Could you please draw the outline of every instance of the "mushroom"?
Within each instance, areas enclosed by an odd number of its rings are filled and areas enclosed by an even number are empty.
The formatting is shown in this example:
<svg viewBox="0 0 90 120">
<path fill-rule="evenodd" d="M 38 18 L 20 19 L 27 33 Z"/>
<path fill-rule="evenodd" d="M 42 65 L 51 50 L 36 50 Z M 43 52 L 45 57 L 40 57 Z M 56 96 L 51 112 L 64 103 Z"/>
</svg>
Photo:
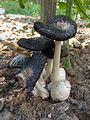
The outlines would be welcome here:
<svg viewBox="0 0 90 120">
<path fill-rule="evenodd" d="M 55 45 L 54 41 L 53 41 L 50 39 L 46 37 L 35 37 L 37 38 L 33 38 L 25 39 L 27 38 L 22 38 L 16 43 L 21 47 L 22 47 L 31 51 L 40 51 L 48 58 L 47 62 L 48 66 L 47 64 L 47 69 L 46 72 L 47 72 L 46 75 L 46 79 L 45 77 L 46 81 L 50 75 L 50 74 L 52 71 L 53 59 L 54 53 Z M 62 58 L 68 55 L 68 50 L 65 48 L 61 48 L 61 58 Z"/>
<path fill-rule="evenodd" d="M 21 71 L 17 76 L 24 81 L 24 85 L 26 92 L 26 93 L 30 93 L 33 89 L 38 79 L 40 79 L 41 74 L 42 72 L 47 59 L 46 56 L 41 53 L 37 52 L 36 52 L 34 53 L 33 53 L 32 57 L 28 56 L 22 55 L 17 56 L 14 58 L 13 59 L 9 64 L 10 67 L 13 68 L 17 68 L 15 67 L 20 68 L 22 68 Z M 45 93 L 46 91 L 47 96 L 49 96 L 48 92 L 47 91 L 46 89 Z"/>
<path fill-rule="evenodd" d="M 36 83 L 32 92 L 34 96 L 40 96 L 44 99 L 48 97 L 49 95 L 47 89 L 44 87 L 46 87 L 45 80 L 49 77 L 52 70 L 52 66 L 51 61 L 53 62 L 52 57 L 53 59 L 54 50 L 53 50 L 55 47 L 54 41 L 48 40 L 48 38 L 44 37 L 35 37 L 37 38 L 32 38 L 28 39 L 24 38 L 22 38 L 16 43 L 21 47 L 22 47 L 31 51 L 41 51 L 44 55 L 48 57 L 48 62 L 49 60 L 47 67 L 47 71 L 46 71 L 47 73 L 45 74 L 45 69 L 43 69 L 44 72 L 42 72 L 37 82 Z M 23 69 L 17 76 L 19 79 L 23 79 L 25 81 L 26 78 L 27 80 L 26 76 L 24 76 L 25 75 L 25 71 L 28 66 L 30 66 L 31 62 L 29 61 L 31 61 L 31 57 L 24 54 L 25 55 L 19 55 L 14 58 L 13 59 L 10 63 L 9 66 L 14 68 L 15 67 Z M 62 50 L 63 54 L 62 57 L 68 54 L 67 53 L 62 47 L 63 51 Z M 27 77 L 31 77 L 29 76 L 27 76 Z"/>
<path fill-rule="evenodd" d="M 60 70 L 59 65 L 60 67 L 60 62 L 61 46 L 61 41 L 63 41 L 68 40 L 68 39 L 73 37 L 74 36 L 75 36 L 77 30 L 77 26 L 75 22 L 71 19 L 67 17 L 62 15 L 63 16 L 57 16 L 53 19 L 50 20 L 50 24 L 47 25 L 41 22 L 39 22 L 39 21 L 34 24 L 34 29 L 39 33 L 42 35 L 54 40 L 55 40 L 55 49 L 54 54 L 53 67 L 52 72 L 50 78 L 52 83 L 52 87 L 53 86 L 50 92 L 51 92 L 51 96 L 52 98 L 52 94 L 53 88 L 56 89 L 61 95 L 61 91 L 60 88 L 61 90 L 64 86 L 64 85 L 66 86 L 67 81 L 66 83 L 64 82 L 63 82 L 64 84 L 61 85 L 59 74 L 60 74 Z M 64 92 L 68 94 L 66 95 L 69 96 L 70 92 L 70 88 L 68 93 L 67 90 L 69 89 L 65 89 L 62 94 L 64 94 Z M 58 82 L 60 83 L 56 85 L 60 86 L 58 87 L 53 83 L 58 83 Z M 58 100 L 62 101 L 62 100 L 59 96 Z M 64 100 L 68 99 L 66 98 L 68 97 L 64 98 L 62 99 Z M 57 91 L 56 93 L 55 91 L 56 95 L 54 96 L 57 96 Z M 55 101 L 55 98 L 54 99 Z"/>
<path fill-rule="evenodd" d="M 13 58 L 9 64 L 9 67 L 12 68 L 19 68 L 21 69 L 21 73 L 19 70 L 19 74 L 16 75 L 16 76 L 19 80 L 24 82 L 24 85 L 26 93 L 28 93 L 32 92 L 33 95 L 37 97 L 39 96 L 43 98 L 42 99 L 48 98 L 49 96 L 48 90 L 45 88 L 46 86 L 44 79 L 45 74 L 46 75 L 45 70 L 42 65 L 43 70 L 41 71 L 41 75 L 39 75 L 38 71 L 41 69 L 42 62 L 43 58 L 42 60 L 40 59 L 39 63 L 40 62 L 41 62 L 40 65 L 40 69 L 39 66 L 37 71 L 34 70 L 34 69 L 35 65 L 37 66 L 38 63 L 39 64 L 36 59 L 36 62 L 35 60 L 37 57 L 37 60 L 39 56 L 41 58 L 40 56 L 43 56 L 41 55 L 43 54 L 39 53 L 38 52 L 38 57 L 37 56 L 37 55 L 35 52 L 34 54 L 31 58 L 29 55 L 23 54 L 17 56 Z M 33 81 L 31 81 L 32 69 L 35 75 L 32 76 L 35 76 L 37 74 L 40 76 L 37 78 Z M 32 66 L 33 62 L 37 63 L 37 64 L 34 65 L 33 64 Z M 29 87 L 30 88 L 27 88 L 27 84 Z M 28 82 L 30 79 L 30 83 Z M 33 70 L 32 68 L 33 66 Z M 36 85 L 33 85 L 34 84 Z"/>
<path fill-rule="evenodd" d="M 54 48 L 55 44 L 54 46 L 54 42 L 45 37 L 36 37 L 32 38 L 28 38 L 30 39 L 22 38 L 16 43 L 21 47 L 22 47 L 31 51 L 43 51 L 47 49 L 48 48 L 52 48 L 50 49 Z"/>
<path fill-rule="evenodd" d="M 55 47 L 54 41 L 53 41 L 48 38 L 44 37 L 40 36 L 42 37 L 30 38 L 31 39 L 22 38 L 16 43 L 21 47 L 22 47 L 31 51 L 40 51 L 48 58 L 47 62 L 46 71 L 47 72 L 44 80 L 46 81 L 50 75 L 50 74 L 52 71 L 52 65 L 53 59 L 52 61 L 53 56 L 53 52 L 54 54 L 53 50 Z"/>
</svg>

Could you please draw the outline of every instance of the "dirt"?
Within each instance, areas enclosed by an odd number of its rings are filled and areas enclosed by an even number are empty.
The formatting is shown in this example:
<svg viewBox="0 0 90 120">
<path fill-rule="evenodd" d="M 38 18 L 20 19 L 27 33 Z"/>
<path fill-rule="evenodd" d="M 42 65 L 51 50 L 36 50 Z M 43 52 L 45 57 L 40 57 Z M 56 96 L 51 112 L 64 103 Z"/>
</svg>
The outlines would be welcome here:
<svg viewBox="0 0 90 120">
<path fill-rule="evenodd" d="M 69 53 L 73 69 L 73 73 L 72 70 L 67 70 L 67 78 L 70 82 L 72 86 L 72 88 L 70 96 L 67 101 L 61 102 L 55 102 L 50 99 L 44 100 L 43 101 L 40 97 L 36 98 L 33 96 L 30 97 L 30 99 L 27 99 L 25 95 L 24 88 L 23 90 L 22 83 L 18 80 L 17 80 L 16 76 L 19 71 L 19 69 L 12 69 L 8 68 L 8 65 L 11 59 L 18 54 L 23 53 L 27 53 L 29 52 L 25 50 L 18 47 L 16 43 L 18 39 L 22 38 L 23 37 L 30 38 L 28 37 L 33 37 L 31 31 L 33 24 L 38 18 L 25 16 L 15 15 L 1 15 L 0 18 L 0 120 L 90 120 L 90 28 L 86 28 L 85 26 L 78 27 L 78 30 L 76 36 L 70 40 L 70 49 Z M 34 36 L 38 36 L 35 32 Z"/>
</svg>

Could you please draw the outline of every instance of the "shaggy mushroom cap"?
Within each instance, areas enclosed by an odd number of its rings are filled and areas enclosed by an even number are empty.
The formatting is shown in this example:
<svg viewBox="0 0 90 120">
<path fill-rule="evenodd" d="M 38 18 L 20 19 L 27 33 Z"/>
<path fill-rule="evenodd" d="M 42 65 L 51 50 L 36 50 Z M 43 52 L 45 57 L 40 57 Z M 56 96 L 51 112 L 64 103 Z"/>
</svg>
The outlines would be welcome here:
<svg viewBox="0 0 90 120">
<path fill-rule="evenodd" d="M 31 58 L 30 56 L 25 54 L 21 54 L 21 55 L 16 56 L 10 61 L 9 66 L 11 68 L 19 68 L 23 69 L 24 68 L 28 66 L 26 65 L 28 65 Z"/>
<path fill-rule="evenodd" d="M 44 66 L 46 62 L 46 58 L 43 54 L 39 53 L 34 53 L 34 54 L 31 59 L 29 63 L 27 68 L 25 68 L 27 69 L 23 71 L 26 71 L 27 73 L 27 77 L 24 79 L 26 79 L 25 82 L 25 88 L 27 91 L 25 92 L 31 92 L 32 89 L 33 91 L 33 89 L 35 85 L 35 84 L 39 78 L 43 70 Z M 28 74 L 28 72 L 29 71 L 30 74 Z M 28 69 L 28 71 L 27 70 Z"/>
<path fill-rule="evenodd" d="M 22 66 L 24 63 L 25 65 L 26 66 L 23 66 L 23 68 L 19 74 L 17 75 L 20 79 L 24 81 L 24 85 L 26 92 L 31 92 L 33 89 L 35 85 L 35 84 L 39 78 L 43 70 L 43 68 L 45 64 L 47 59 L 46 56 L 41 53 L 37 52 L 35 53 L 34 53 L 32 57 L 26 56 L 21 55 L 20 57 L 20 55 L 16 57 L 10 62 L 10 66 L 13 67 L 18 67 L 16 66 L 21 67 L 22 67 Z M 25 64 L 25 61 L 26 62 L 27 60 L 27 63 Z"/>
<path fill-rule="evenodd" d="M 40 21 L 35 22 L 34 27 L 35 30 L 42 35 L 54 40 L 59 41 L 63 41 L 68 40 L 68 39 L 73 37 L 73 35 L 74 37 L 77 31 L 77 26 L 75 22 L 71 19 L 68 17 L 61 15 L 63 16 L 57 16 L 54 18 L 50 20 L 48 24 L 43 24 L 45 23 L 39 22 Z"/>
<path fill-rule="evenodd" d="M 54 42 L 49 39 L 45 37 L 37 37 L 33 38 L 25 39 L 27 38 L 22 38 L 16 43 L 21 47 L 22 47 L 31 51 L 43 51 L 48 48 L 51 48 L 51 50 L 54 46 Z"/>
<path fill-rule="evenodd" d="M 22 47 L 31 51 L 40 51 L 48 58 L 53 59 L 55 46 L 55 42 L 45 37 L 35 37 L 37 38 L 32 38 L 28 39 L 24 38 L 22 38 L 16 43 L 21 47 Z M 68 52 L 67 48 L 61 48 L 61 58 L 68 56 Z M 29 58 L 25 59 L 25 60 L 29 60 L 27 59 Z M 21 64 L 20 62 L 19 66 Z"/>
</svg>

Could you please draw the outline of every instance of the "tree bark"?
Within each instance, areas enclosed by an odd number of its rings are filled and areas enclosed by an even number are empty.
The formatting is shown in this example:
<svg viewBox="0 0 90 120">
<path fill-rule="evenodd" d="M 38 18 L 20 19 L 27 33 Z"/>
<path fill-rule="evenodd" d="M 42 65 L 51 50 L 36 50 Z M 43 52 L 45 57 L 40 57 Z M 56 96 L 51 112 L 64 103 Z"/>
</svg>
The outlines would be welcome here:
<svg viewBox="0 0 90 120">
<path fill-rule="evenodd" d="M 54 17 L 56 14 L 56 4 L 57 0 L 40 0 L 40 7 L 41 5 L 40 12 L 41 20 L 46 23 L 48 23 L 48 21 L 49 19 Z"/>
</svg>

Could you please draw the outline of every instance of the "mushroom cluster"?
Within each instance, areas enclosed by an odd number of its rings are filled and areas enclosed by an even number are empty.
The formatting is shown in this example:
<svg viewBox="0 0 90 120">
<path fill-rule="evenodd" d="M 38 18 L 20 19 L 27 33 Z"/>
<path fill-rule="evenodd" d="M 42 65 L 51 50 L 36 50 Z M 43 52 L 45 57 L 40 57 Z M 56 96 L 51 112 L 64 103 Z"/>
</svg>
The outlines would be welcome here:
<svg viewBox="0 0 90 120">
<path fill-rule="evenodd" d="M 49 97 L 49 93 L 50 91 L 51 98 L 56 101 L 57 100 L 61 101 L 66 100 L 69 96 L 71 88 L 70 82 L 66 80 L 66 74 L 64 68 L 60 68 L 60 57 L 66 57 L 67 55 L 67 50 L 62 48 L 61 50 L 61 41 L 64 41 L 75 36 L 77 29 L 76 23 L 71 19 L 67 17 L 62 15 L 63 16 L 57 16 L 49 21 L 48 24 L 44 24 L 43 22 L 38 21 L 34 23 L 34 29 L 43 36 L 35 38 L 27 39 L 23 38 L 18 41 L 17 44 L 21 47 L 22 47 L 31 51 L 34 51 L 32 57 L 28 56 L 16 56 L 10 63 L 10 67 L 21 67 L 22 69 L 18 76 L 24 80 L 24 85 L 26 92 L 30 93 L 32 90 L 33 95 L 36 96 L 40 96 L 44 99 Z M 46 87 L 46 81 L 49 77 L 51 82 L 47 85 L 48 87 L 47 89 Z M 46 69 L 46 70 L 44 69 L 45 67 Z"/>
</svg>

